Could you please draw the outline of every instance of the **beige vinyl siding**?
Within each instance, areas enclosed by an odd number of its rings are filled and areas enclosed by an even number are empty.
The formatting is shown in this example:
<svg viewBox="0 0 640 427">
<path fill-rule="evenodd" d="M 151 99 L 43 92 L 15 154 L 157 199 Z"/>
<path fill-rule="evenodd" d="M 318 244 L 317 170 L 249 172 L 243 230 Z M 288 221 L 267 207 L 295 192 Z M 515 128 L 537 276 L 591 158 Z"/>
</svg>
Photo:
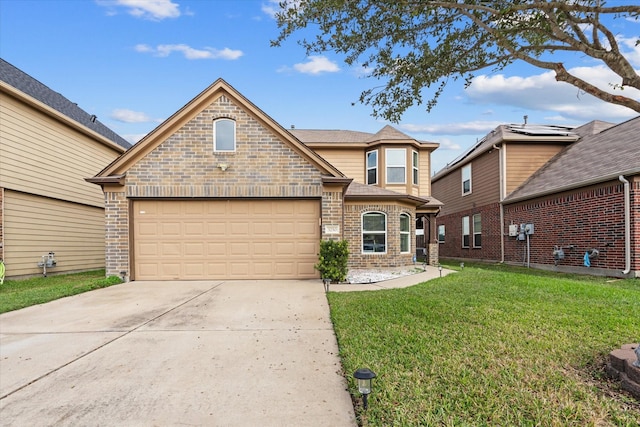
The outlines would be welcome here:
<svg viewBox="0 0 640 427">
<path fill-rule="evenodd" d="M 361 148 L 354 150 L 344 149 L 318 148 L 313 150 L 338 169 L 346 176 L 353 179 L 357 182 L 361 183 L 365 183 L 365 151 Z M 380 168 L 380 152 L 378 156 L 379 168 Z M 380 170 L 378 172 L 378 179 L 380 179 Z"/>
<path fill-rule="evenodd" d="M 9 189 L 96 206 L 103 207 L 103 195 L 99 186 L 87 182 L 83 179 L 95 175 L 119 155 L 116 151 L 99 143 L 61 123 L 4 94 L 0 94 L 0 121 L 2 125 L 0 133 L 0 185 Z"/>
<path fill-rule="evenodd" d="M 472 191 L 469 195 L 462 196 L 462 183 L 461 168 L 467 164 L 456 165 L 455 169 L 447 175 L 432 183 L 432 195 L 444 204 L 440 215 L 442 216 L 468 209 L 474 206 L 482 206 L 493 203 L 498 202 L 500 196 L 499 173 L 499 150 L 493 150 L 473 159 L 471 162 L 472 184 Z"/>
<path fill-rule="evenodd" d="M 5 190 L 4 195 L 4 247 L 7 276 L 21 276 L 41 273 L 42 269 L 36 266 L 41 256 L 53 251 L 58 262 L 57 266 L 49 271 L 53 273 L 104 268 L 104 209 Z"/>
<path fill-rule="evenodd" d="M 506 146 L 506 193 L 509 194 L 517 188 L 536 171 L 540 168 L 554 156 L 562 150 L 563 146 L 548 144 L 519 144 L 513 143 Z"/>
<path fill-rule="evenodd" d="M 431 182 L 430 178 L 431 174 L 430 155 L 430 152 L 426 150 L 421 150 L 423 151 L 419 151 L 419 194 L 414 194 L 423 197 L 431 197 Z"/>
</svg>

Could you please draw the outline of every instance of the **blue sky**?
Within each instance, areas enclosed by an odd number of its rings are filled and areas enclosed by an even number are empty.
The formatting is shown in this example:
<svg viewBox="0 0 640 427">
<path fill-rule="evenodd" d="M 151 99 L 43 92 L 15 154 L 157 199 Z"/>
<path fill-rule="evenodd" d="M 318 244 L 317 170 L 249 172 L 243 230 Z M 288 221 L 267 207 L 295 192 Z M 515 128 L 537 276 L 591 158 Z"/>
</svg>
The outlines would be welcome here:
<svg viewBox="0 0 640 427">
<path fill-rule="evenodd" d="M 293 37 L 276 49 L 270 43 L 279 33 L 272 15 L 279 0 L 0 0 L 0 56 L 77 104 L 131 142 L 135 142 L 219 78 L 223 78 L 284 127 L 316 129 L 343 129 L 376 132 L 388 123 L 372 118 L 370 107 L 356 103 L 362 90 L 379 85 L 375 80 L 367 79 L 361 68 L 348 68 L 337 54 L 330 53 L 308 57 Z M 497 125 L 507 123 L 522 123 L 525 114 L 529 123 L 579 125 L 595 119 L 620 122 L 638 115 L 633 111 L 599 101 L 567 84 L 555 82 L 553 74 L 524 64 L 515 64 L 499 74 L 479 75 L 466 91 L 461 83 L 448 86 L 438 105 L 428 114 L 422 106 L 415 106 L 405 113 L 400 123 L 391 125 L 417 139 L 441 143 L 432 156 L 433 170 L 438 170 L 457 157 Z M 611 24 L 633 66 L 640 70 L 640 46 L 633 46 L 640 31 L 640 22 L 618 19 Z M 566 68 L 579 67 L 578 74 L 595 78 L 604 89 L 613 81 L 610 72 L 588 57 L 572 57 L 565 60 Z M 625 89 L 625 96 L 640 98 L 640 91 Z"/>
</svg>

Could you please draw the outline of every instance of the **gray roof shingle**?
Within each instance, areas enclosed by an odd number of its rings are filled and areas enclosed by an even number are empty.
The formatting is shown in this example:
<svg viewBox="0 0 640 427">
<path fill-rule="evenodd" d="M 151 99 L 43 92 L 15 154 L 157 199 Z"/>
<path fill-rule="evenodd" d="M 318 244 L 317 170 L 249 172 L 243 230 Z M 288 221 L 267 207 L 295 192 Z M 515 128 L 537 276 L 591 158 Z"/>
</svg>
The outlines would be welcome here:
<svg viewBox="0 0 640 427">
<path fill-rule="evenodd" d="M 0 80 L 41 102 L 78 123 L 126 149 L 130 148 L 131 144 L 119 135 L 96 119 L 95 117 L 86 112 L 66 98 L 1 58 L 0 59 Z"/>
<path fill-rule="evenodd" d="M 608 180 L 613 179 L 618 175 L 640 173 L 640 115 L 638 117 L 609 128 L 599 133 L 586 136 L 564 149 L 541 168 L 505 199 L 506 202 L 526 199 Z"/>
</svg>

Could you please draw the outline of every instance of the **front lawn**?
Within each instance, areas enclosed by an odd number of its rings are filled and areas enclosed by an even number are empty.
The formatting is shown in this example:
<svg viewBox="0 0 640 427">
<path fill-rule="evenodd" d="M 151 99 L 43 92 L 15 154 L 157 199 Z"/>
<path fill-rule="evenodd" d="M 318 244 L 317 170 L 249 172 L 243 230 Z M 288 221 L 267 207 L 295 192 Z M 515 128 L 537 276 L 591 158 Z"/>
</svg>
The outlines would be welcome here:
<svg viewBox="0 0 640 427">
<path fill-rule="evenodd" d="M 617 384 L 607 380 L 602 372 L 608 353 L 624 344 L 637 342 L 640 337 L 640 281 L 564 275 L 518 268 L 477 264 L 454 274 L 409 288 L 369 292 L 329 293 L 328 297 L 343 364 L 355 402 L 359 424 L 365 426 L 459 426 L 506 425 L 527 426 L 606 425 L 637 426 L 640 419 L 640 403 L 619 390 Z M 369 400 L 369 409 L 364 411 L 351 374 L 364 366 L 377 373 Z"/>
<path fill-rule="evenodd" d="M 3 285 L 0 285 L 0 313 L 11 311 L 37 304 L 45 303 L 53 300 L 120 283 L 121 279 L 115 276 L 105 278 L 105 269 L 72 274 L 41 276 L 19 280 L 5 280 Z"/>
</svg>

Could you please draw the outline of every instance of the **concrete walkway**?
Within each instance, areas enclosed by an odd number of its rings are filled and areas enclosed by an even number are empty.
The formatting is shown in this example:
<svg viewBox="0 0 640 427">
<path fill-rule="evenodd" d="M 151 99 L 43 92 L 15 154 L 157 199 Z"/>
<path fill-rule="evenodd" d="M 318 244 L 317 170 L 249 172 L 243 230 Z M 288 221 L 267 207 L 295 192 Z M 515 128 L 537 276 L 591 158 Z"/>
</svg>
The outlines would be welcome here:
<svg viewBox="0 0 640 427">
<path fill-rule="evenodd" d="M 342 371 L 323 284 L 318 281 L 259 281 L 133 282 L 98 290 L 0 315 L 0 425 L 48 426 L 53 425 L 151 426 L 158 425 L 253 426 L 356 426 L 355 415 Z M 409 286 L 438 276 L 437 269 L 429 268 L 427 272 L 375 284 L 359 285 L 331 285 L 330 291 L 367 290 Z"/>
</svg>

